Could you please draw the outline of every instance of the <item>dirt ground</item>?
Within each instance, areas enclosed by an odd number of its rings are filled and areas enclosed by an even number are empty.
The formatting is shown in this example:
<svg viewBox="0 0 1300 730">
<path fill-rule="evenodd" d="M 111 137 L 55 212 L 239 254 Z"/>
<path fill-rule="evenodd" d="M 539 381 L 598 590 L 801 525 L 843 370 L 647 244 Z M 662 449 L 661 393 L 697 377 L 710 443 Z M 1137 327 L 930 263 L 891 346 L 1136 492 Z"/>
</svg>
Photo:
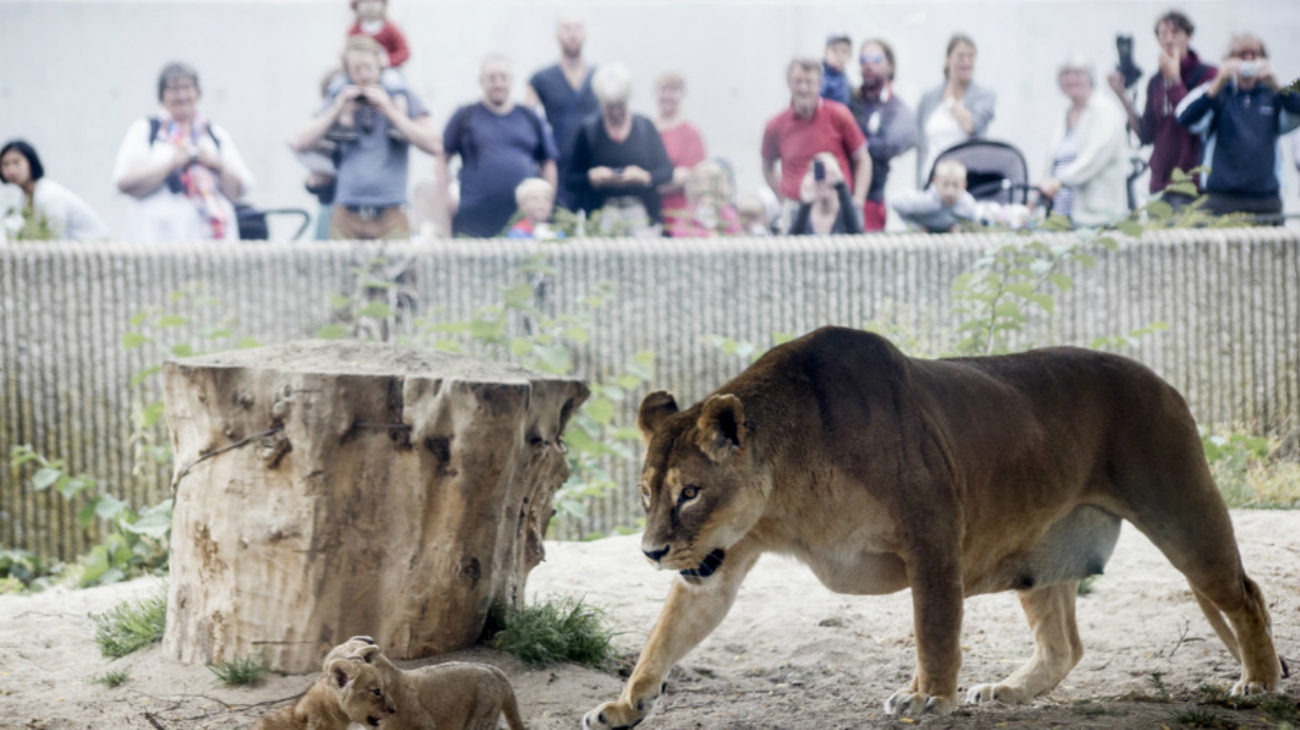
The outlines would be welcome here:
<svg viewBox="0 0 1300 730">
<path fill-rule="evenodd" d="M 1084 728 L 1275 727 L 1285 726 L 1263 708 L 1237 709 L 1201 704 L 1200 684 L 1229 687 L 1238 674 L 1234 661 L 1213 635 L 1181 577 L 1141 535 L 1126 525 L 1112 562 L 1091 593 L 1079 600 L 1079 623 L 1087 655 L 1060 687 L 1032 705 L 965 707 L 952 716 L 911 722 L 884 717 L 881 702 L 908 680 L 914 665 L 910 596 L 852 597 L 827 592 L 804 566 L 782 557 L 763 557 L 742 588 L 737 603 L 720 628 L 673 670 L 661 709 L 641 726 L 647 730 L 905 727 L 953 728 L 1050 727 Z M 88 612 L 104 612 L 122 600 L 156 591 L 155 580 L 144 579 L 96 589 L 0 597 L 0 727 L 29 730 L 243 728 L 309 686 L 312 677 L 272 675 L 249 690 L 221 688 L 207 668 L 164 661 L 157 646 L 112 662 L 99 657 Z M 652 626 L 672 576 L 650 570 L 639 555 L 637 536 L 586 543 L 548 543 L 548 559 L 529 578 L 530 598 L 575 595 L 609 612 L 626 669 Z M 1293 713 L 1300 701 L 1300 512 L 1240 511 L 1233 514 L 1246 567 L 1268 596 L 1278 650 L 1298 675 L 1282 682 Z M 568 665 L 534 669 L 504 655 L 481 648 L 446 658 L 489 662 L 506 670 L 516 688 L 529 729 L 576 729 L 585 710 L 620 693 L 619 666 L 605 672 Z M 1014 595 L 1001 594 L 967 600 L 963 639 L 962 687 L 1008 675 L 1030 654 L 1032 643 Z M 108 669 L 126 669 L 131 680 L 113 690 L 88 681 Z"/>
</svg>

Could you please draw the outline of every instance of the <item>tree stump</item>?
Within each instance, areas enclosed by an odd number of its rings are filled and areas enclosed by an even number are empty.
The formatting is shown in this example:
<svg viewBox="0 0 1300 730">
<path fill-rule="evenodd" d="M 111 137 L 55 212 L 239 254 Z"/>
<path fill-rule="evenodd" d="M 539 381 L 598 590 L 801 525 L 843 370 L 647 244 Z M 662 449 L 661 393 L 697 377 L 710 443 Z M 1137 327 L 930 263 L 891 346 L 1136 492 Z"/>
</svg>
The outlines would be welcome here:
<svg viewBox="0 0 1300 730">
<path fill-rule="evenodd" d="M 183 662 L 211 663 L 261 653 L 270 668 L 293 673 L 316 671 L 326 649 L 353 635 L 368 634 L 395 658 L 417 658 L 468 647 L 480 637 L 490 610 L 521 605 L 528 573 L 544 558 L 543 536 L 553 512 L 551 499 L 570 473 L 561 441 L 564 425 L 589 393 L 583 382 L 429 350 L 372 343 L 315 341 L 167 361 L 162 374 L 176 466 L 165 655 Z"/>
</svg>

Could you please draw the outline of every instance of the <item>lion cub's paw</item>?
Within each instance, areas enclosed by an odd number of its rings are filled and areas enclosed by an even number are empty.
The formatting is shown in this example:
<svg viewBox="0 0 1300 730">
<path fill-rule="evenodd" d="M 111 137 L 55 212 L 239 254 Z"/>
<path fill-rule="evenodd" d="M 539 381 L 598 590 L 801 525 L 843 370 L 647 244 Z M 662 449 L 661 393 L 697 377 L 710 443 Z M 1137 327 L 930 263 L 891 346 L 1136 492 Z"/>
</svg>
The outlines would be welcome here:
<svg viewBox="0 0 1300 730">
<path fill-rule="evenodd" d="M 1001 684 L 978 684 L 969 689 L 966 696 L 966 701 L 969 705 L 995 701 L 1012 704 L 1023 704 L 1029 701 L 1021 691 L 1009 686 Z"/>
<path fill-rule="evenodd" d="M 884 704 L 885 713 L 891 715 L 917 716 L 928 713 L 939 715 L 946 715 L 955 711 L 957 704 L 955 697 L 932 696 L 922 693 L 913 693 L 906 690 L 901 690 L 890 697 Z"/>
<path fill-rule="evenodd" d="M 650 697 L 638 701 L 635 707 L 622 701 L 608 702 L 587 713 L 584 717 L 582 723 L 583 730 L 630 730 L 638 725 L 654 711 L 658 697 Z"/>
</svg>

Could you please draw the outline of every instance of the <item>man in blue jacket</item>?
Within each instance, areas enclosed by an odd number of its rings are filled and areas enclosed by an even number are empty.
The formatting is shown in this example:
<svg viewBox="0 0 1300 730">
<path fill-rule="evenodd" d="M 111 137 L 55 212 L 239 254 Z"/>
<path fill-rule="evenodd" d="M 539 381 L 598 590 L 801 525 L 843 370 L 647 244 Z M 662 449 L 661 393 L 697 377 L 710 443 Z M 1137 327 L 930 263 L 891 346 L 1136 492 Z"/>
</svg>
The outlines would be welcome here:
<svg viewBox="0 0 1300 730">
<path fill-rule="evenodd" d="M 1205 135 L 1204 162 L 1210 169 L 1204 185 L 1208 195 L 1207 210 L 1217 215 L 1237 212 L 1269 217 L 1282 212 L 1281 187 L 1283 161 L 1278 138 L 1300 125 L 1300 94 L 1282 94 L 1262 40 L 1250 33 L 1233 36 L 1229 57 L 1223 63 L 1217 76 L 1188 95 L 1178 107 L 1178 123 L 1197 133 Z"/>
</svg>

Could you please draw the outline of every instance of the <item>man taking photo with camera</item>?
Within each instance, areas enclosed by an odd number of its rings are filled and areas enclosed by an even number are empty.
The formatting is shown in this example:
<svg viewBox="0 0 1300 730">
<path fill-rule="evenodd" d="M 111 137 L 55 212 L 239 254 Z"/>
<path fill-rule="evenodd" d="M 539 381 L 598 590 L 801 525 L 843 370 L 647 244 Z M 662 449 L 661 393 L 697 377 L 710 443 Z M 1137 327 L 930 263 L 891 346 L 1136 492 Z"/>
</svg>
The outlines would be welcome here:
<svg viewBox="0 0 1300 730">
<path fill-rule="evenodd" d="M 1109 76 L 1109 83 L 1127 111 L 1130 129 L 1138 136 L 1141 145 L 1151 145 L 1149 192 L 1156 193 L 1169 186 L 1173 169 L 1190 170 L 1201 163 L 1201 139 L 1177 123 L 1176 109 L 1192 89 L 1215 78 L 1218 69 L 1202 62 L 1197 54 L 1189 46 L 1195 27 L 1186 15 L 1174 9 L 1160 16 L 1155 25 L 1155 34 L 1160 47 L 1159 72 L 1148 82 L 1144 114 L 1139 116 L 1126 90 L 1123 75 L 1118 70 Z M 1166 195 L 1165 200 L 1176 206 L 1190 202 L 1191 198 L 1178 195 Z"/>
<path fill-rule="evenodd" d="M 407 104 L 399 105 L 380 82 L 382 70 L 382 47 L 369 36 L 353 36 L 348 39 L 342 61 L 349 83 L 322 107 L 314 119 L 301 129 L 293 141 L 294 150 L 301 153 L 311 150 L 338 124 L 356 131 L 339 143 L 336 190 L 331 220 L 331 238 L 346 240 L 409 238 L 410 226 L 405 209 L 410 144 L 435 156 L 442 152 L 441 137 L 422 102 L 413 92 L 406 90 Z"/>
</svg>

